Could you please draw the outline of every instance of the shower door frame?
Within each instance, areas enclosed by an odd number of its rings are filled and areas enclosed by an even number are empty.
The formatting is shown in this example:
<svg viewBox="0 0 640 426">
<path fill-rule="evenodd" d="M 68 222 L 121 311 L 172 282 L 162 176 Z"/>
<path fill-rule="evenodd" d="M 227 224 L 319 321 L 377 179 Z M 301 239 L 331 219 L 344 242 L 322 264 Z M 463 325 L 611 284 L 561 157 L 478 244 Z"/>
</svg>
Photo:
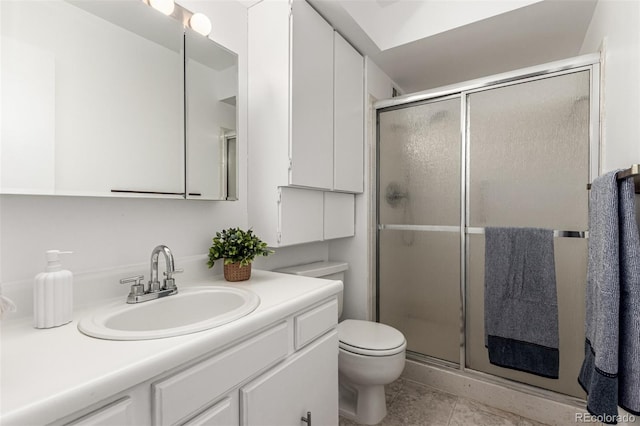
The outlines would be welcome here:
<svg viewBox="0 0 640 426">
<path fill-rule="evenodd" d="M 460 263 L 460 350 L 459 365 L 423 354 L 407 352 L 407 358 L 433 365 L 450 369 L 516 390 L 539 395 L 555 401 L 573 403 L 582 403 L 582 399 L 476 370 L 467 367 L 466 346 L 466 316 L 467 266 L 469 262 L 469 248 L 467 236 L 470 231 L 467 226 L 470 216 L 469 199 L 470 171 L 470 159 L 469 128 L 468 124 L 469 108 L 468 98 L 471 94 L 522 83 L 584 71 L 589 71 L 589 94 L 590 98 L 589 119 L 589 160 L 588 181 L 590 182 L 600 173 L 600 160 L 602 156 L 600 138 L 600 101 L 601 79 L 599 54 L 589 54 L 478 79 L 376 102 L 373 106 L 376 114 L 375 186 L 375 222 L 376 229 L 375 251 L 372 255 L 372 259 L 375 263 L 375 319 L 379 322 L 380 310 L 379 254 L 380 250 L 380 230 L 392 228 L 379 224 L 380 196 L 380 160 L 379 156 L 380 142 L 379 113 L 386 111 L 459 97 L 461 110 L 460 123 L 460 198 L 460 246 L 461 250 Z M 424 230 L 426 226 L 402 226 L 406 229 Z M 448 227 L 428 226 L 429 230 L 437 231 Z"/>
</svg>

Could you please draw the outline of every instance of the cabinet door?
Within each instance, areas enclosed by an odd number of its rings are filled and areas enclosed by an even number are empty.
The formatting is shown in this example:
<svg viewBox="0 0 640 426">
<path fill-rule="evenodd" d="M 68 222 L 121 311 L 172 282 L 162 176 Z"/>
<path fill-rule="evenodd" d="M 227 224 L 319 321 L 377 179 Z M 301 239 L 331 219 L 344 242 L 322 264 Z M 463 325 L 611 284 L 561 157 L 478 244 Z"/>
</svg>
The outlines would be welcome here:
<svg viewBox="0 0 640 426">
<path fill-rule="evenodd" d="M 305 243 L 323 240 L 323 192 L 320 191 L 283 187 L 279 189 L 280 193 L 278 212 L 278 245 L 283 246 Z"/>
<path fill-rule="evenodd" d="M 328 192 L 324 192 L 324 239 L 333 239 L 354 236 L 355 232 L 355 195 L 351 194 Z"/>
<path fill-rule="evenodd" d="M 223 396 L 239 383 L 260 372 L 265 370 L 287 356 L 287 347 L 288 325 L 283 322 L 258 335 L 182 371 L 152 384 L 152 393 L 154 425 L 159 426 L 180 424 L 183 420 L 195 414 Z"/>
<path fill-rule="evenodd" d="M 291 41 L 292 46 L 291 61 L 292 88 L 290 157 L 291 161 L 290 180 L 291 185 L 328 189 L 332 188 L 333 182 L 333 28 L 303 0 L 294 0 L 292 8 Z M 283 69 L 283 74 L 289 70 Z"/>
<path fill-rule="evenodd" d="M 364 131 L 364 64 L 363 57 L 339 34 L 335 31 L 334 56 L 335 60 L 334 73 L 334 189 L 338 190 L 363 193 Z"/>
<path fill-rule="evenodd" d="M 259 426 L 259 425 L 298 426 L 305 424 L 301 420 L 310 411 L 314 425 L 338 425 L 338 345 L 337 332 L 333 330 L 309 346 L 293 355 L 286 361 L 241 389 L 240 393 L 241 403 L 241 425 Z"/>
</svg>

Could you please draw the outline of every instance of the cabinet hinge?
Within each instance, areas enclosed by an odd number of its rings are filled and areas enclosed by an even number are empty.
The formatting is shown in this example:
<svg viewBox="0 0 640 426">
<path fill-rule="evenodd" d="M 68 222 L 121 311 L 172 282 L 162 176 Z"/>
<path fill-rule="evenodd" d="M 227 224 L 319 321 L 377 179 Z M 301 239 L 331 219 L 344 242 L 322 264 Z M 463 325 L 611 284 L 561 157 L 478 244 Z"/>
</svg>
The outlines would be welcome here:
<svg viewBox="0 0 640 426">
<path fill-rule="evenodd" d="M 288 170 L 291 171 L 292 169 L 292 158 L 289 158 L 288 166 Z"/>
<path fill-rule="evenodd" d="M 281 204 L 282 198 L 282 193 L 281 188 L 278 188 L 277 193 L 277 203 L 280 204 Z"/>
</svg>

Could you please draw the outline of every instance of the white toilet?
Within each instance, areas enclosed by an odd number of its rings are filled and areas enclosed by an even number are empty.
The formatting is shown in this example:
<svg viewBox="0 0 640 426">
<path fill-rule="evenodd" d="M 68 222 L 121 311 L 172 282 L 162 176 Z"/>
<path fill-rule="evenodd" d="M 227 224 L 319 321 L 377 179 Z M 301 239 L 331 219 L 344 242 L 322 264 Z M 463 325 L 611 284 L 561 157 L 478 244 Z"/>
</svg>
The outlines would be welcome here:
<svg viewBox="0 0 640 426">
<path fill-rule="evenodd" d="M 339 408 L 341 416 L 368 425 L 379 423 L 386 415 L 386 404 L 384 386 L 396 380 L 402 373 L 405 363 L 406 341 L 402 333 L 390 326 L 369 321 L 355 320 L 344 320 L 338 324 L 339 352 Z M 348 268 L 348 264 L 343 262 L 318 262 L 309 264 L 295 266 L 279 270 L 280 272 L 310 277 L 344 281 L 344 273 Z M 342 315 L 342 294 L 339 298 L 339 314 Z"/>
</svg>

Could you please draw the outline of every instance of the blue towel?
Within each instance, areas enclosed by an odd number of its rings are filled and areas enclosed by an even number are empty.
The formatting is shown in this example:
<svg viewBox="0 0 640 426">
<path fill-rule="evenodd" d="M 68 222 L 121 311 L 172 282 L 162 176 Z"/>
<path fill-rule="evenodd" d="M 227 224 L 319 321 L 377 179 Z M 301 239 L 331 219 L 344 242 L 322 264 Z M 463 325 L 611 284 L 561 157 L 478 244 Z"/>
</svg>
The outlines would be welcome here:
<svg viewBox="0 0 640 426">
<path fill-rule="evenodd" d="M 485 344 L 488 349 L 490 363 L 500 366 L 527 372 L 549 378 L 558 378 L 559 358 L 558 316 L 555 271 L 553 231 L 533 228 L 485 228 Z"/>
<path fill-rule="evenodd" d="M 588 394 L 587 409 L 593 414 L 601 417 L 607 423 L 615 424 L 618 405 L 635 414 L 640 415 L 640 241 L 635 215 L 634 182 L 629 179 L 617 183 L 616 170 L 595 179 L 591 187 L 589 219 L 589 258 L 587 280 L 585 357 L 578 380 Z"/>
</svg>

